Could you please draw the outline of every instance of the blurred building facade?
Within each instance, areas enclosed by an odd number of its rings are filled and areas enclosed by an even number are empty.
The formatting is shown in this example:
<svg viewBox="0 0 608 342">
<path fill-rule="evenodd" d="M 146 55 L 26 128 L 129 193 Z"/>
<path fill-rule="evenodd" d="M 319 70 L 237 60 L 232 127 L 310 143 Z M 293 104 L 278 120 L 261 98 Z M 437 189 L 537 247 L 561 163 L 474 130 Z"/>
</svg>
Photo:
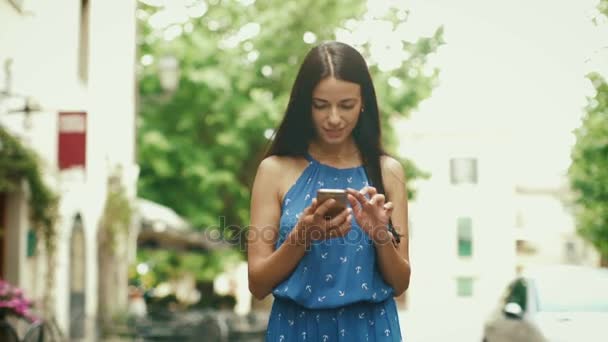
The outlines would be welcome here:
<svg viewBox="0 0 608 342">
<path fill-rule="evenodd" d="M 407 325 L 416 328 L 420 334 L 433 340 L 439 340 L 453 331 L 455 336 L 465 336 L 472 340 L 480 340 L 480 333 L 484 316 L 493 309 L 507 281 L 515 275 L 516 255 L 513 228 L 515 205 L 513 193 L 515 178 L 510 172 L 514 164 L 509 148 L 511 137 L 505 133 L 450 129 L 434 125 L 430 127 L 405 125 L 398 127 L 401 139 L 400 154 L 414 161 L 419 168 L 431 175 L 429 179 L 413 181 L 407 185 L 416 189 L 417 195 L 409 204 L 410 238 L 410 255 L 412 267 L 412 279 L 407 294 Z M 441 329 L 437 329 L 437 322 L 441 322 Z"/>
<path fill-rule="evenodd" d="M 85 333 L 90 333 L 86 323 L 95 321 L 98 305 L 98 231 L 108 189 L 108 180 L 114 170 L 118 169 L 128 196 L 134 198 L 138 170 L 135 159 L 135 118 L 136 0 L 70 0 L 50 1 L 0 0 L 0 63 L 6 66 L 0 72 L 0 86 L 3 91 L 0 100 L 0 124 L 38 153 L 43 162 L 45 182 L 60 196 L 56 262 L 54 290 L 57 323 L 65 335 L 81 339 Z M 22 288 L 30 297 L 40 300 L 45 289 L 46 263 L 43 256 L 33 252 L 27 241 L 31 232 L 28 216 L 28 190 L 25 185 L 19 193 L 2 194 L 5 243 L 2 247 L 4 265 L 1 277 Z M 82 142 L 69 141 L 61 147 L 58 133 L 67 129 L 85 134 L 85 146 L 73 146 Z M 75 158 L 82 162 L 67 166 L 61 156 L 80 148 L 86 158 Z M 41 107 L 28 114 L 24 98 L 34 98 Z M 69 114 L 60 119 L 60 113 Z M 118 291 L 117 298 L 124 297 Z M 128 296 L 124 293 L 125 305 Z"/>
<path fill-rule="evenodd" d="M 454 335 L 472 340 L 481 340 L 481 328 L 490 311 L 495 308 L 501 295 L 509 282 L 517 273 L 529 266 L 541 264 L 570 264 L 599 266 L 598 253 L 577 235 L 572 210 L 569 201 L 572 197 L 565 178 L 540 178 L 528 175 L 530 168 L 521 161 L 517 133 L 506 129 L 479 128 L 462 126 L 449 128 L 424 120 L 409 120 L 397 125 L 401 137 L 400 154 L 412 160 L 424 171 L 430 173 L 430 179 L 413 181 L 409 184 L 418 192 L 416 198 L 410 201 L 409 210 L 410 228 L 410 254 L 413 271 L 411 285 L 408 291 L 407 318 L 426 337 L 441 340 L 440 336 L 450 336 L 445 331 L 434 333 L 436 322 L 454 322 L 453 325 L 442 323 L 442 330 L 451 330 Z"/>
<path fill-rule="evenodd" d="M 517 255 L 517 269 L 521 270 L 529 266 L 547 264 L 564 264 L 583 265 L 597 267 L 600 263 L 599 254 L 591 244 L 581 238 L 576 231 L 576 226 L 570 202 L 573 197 L 568 188 L 567 178 L 558 183 L 550 184 L 533 184 L 520 182 L 515 189 L 516 205 L 515 235 Z"/>
</svg>

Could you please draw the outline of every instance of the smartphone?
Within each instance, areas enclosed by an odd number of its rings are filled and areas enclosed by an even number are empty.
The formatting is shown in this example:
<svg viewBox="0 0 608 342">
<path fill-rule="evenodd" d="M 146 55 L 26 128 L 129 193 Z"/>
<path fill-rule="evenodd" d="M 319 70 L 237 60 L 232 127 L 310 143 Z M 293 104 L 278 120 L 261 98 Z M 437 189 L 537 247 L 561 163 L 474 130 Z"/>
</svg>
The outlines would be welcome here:
<svg viewBox="0 0 608 342">
<path fill-rule="evenodd" d="M 318 205 L 331 198 L 335 200 L 334 204 L 326 213 L 326 218 L 330 219 L 336 216 L 342 212 L 347 206 L 347 194 L 345 190 L 341 189 L 319 189 L 317 192 L 317 199 Z"/>
</svg>

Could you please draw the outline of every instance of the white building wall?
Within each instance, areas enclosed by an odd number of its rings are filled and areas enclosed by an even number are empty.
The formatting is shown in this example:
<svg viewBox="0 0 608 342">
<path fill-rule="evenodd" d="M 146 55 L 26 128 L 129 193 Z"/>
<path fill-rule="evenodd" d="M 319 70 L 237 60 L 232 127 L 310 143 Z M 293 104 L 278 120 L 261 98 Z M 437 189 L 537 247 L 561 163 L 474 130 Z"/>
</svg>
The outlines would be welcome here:
<svg viewBox="0 0 608 342">
<path fill-rule="evenodd" d="M 89 73 L 87 82 L 83 82 L 78 75 L 80 16 L 80 0 L 36 1 L 30 3 L 31 14 L 18 13 L 7 0 L 0 0 L 0 64 L 8 58 L 12 59 L 12 92 L 33 97 L 42 105 L 42 112 L 33 113 L 30 128 L 25 128 L 22 114 L 0 115 L 0 122 L 33 148 L 43 159 L 47 183 L 61 194 L 60 210 L 61 220 L 58 225 L 56 284 L 57 321 L 67 333 L 69 325 L 69 249 L 73 217 L 79 213 L 83 218 L 86 249 L 86 312 L 90 319 L 97 314 L 97 231 L 106 196 L 107 177 L 116 165 L 121 165 L 124 173 L 123 179 L 131 196 L 135 196 L 135 184 L 138 170 L 135 164 L 134 148 L 135 140 L 135 18 L 136 0 L 90 0 L 89 39 Z M 57 167 L 57 112 L 83 109 L 87 114 L 87 166 L 85 171 L 58 172 Z M 4 89 L 4 70 L 0 67 L 0 88 Z M 19 251 L 19 266 L 24 265 L 25 252 Z M 39 286 L 35 298 L 41 295 Z M 27 288 L 29 284 L 19 284 Z"/>
<path fill-rule="evenodd" d="M 442 322 L 441 332 L 437 331 L 438 336 L 451 329 L 461 337 L 463 329 L 471 339 L 478 339 L 484 317 L 494 306 L 507 281 L 515 274 L 515 245 L 513 235 L 513 217 L 514 207 L 513 178 L 508 172 L 512 162 L 508 152 L 509 134 L 485 132 L 461 132 L 438 129 L 432 130 L 418 130 L 403 125 L 400 133 L 402 137 L 400 154 L 414 161 L 418 167 L 431 174 L 431 178 L 410 183 L 417 191 L 416 199 L 410 201 L 411 238 L 410 245 L 413 272 L 409 293 L 408 315 L 418 331 L 427 330 L 421 335 L 432 336 L 438 322 Z M 452 185 L 450 178 L 450 158 L 477 158 L 478 183 L 473 185 Z M 458 257 L 457 224 L 458 216 L 472 218 L 472 257 Z M 473 296 L 460 298 L 457 293 L 457 277 L 473 277 Z M 466 321 L 453 317 L 467 317 Z"/>
</svg>

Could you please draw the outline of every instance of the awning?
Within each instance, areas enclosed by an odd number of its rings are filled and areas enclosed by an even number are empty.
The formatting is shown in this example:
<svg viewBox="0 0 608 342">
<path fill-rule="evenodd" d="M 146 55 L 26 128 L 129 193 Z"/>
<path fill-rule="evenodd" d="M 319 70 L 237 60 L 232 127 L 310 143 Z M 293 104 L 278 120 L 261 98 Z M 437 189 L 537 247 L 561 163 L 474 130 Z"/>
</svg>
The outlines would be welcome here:
<svg viewBox="0 0 608 342">
<path fill-rule="evenodd" d="M 146 199 L 138 198 L 136 202 L 136 210 L 139 220 L 140 229 L 137 240 L 138 248 L 150 248 L 169 249 L 206 251 L 229 247 L 229 244 L 220 239 L 212 239 L 209 233 L 193 229 L 190 223 L 176 213 L 173 209 Z"/>
</svg>

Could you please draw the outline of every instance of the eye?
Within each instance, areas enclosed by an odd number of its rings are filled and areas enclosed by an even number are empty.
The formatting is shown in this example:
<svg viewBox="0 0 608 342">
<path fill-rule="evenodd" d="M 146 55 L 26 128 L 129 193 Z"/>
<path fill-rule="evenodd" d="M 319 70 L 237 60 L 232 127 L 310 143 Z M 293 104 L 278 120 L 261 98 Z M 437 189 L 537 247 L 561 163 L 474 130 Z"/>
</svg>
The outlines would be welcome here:
<svg viewBox="0 0 608 342">
<path fill-rule="evenodd" d="M 313 107 L 316 109 L 323 109 L 327 107 L 327 104 L 325 104 L 313 103 Z"/>
<path fill-rule="evenodd" d="M 342 105 L 341 107 L 345 110 L 350 110 L 354 108 L 354 105 Z"/>
</svg>

